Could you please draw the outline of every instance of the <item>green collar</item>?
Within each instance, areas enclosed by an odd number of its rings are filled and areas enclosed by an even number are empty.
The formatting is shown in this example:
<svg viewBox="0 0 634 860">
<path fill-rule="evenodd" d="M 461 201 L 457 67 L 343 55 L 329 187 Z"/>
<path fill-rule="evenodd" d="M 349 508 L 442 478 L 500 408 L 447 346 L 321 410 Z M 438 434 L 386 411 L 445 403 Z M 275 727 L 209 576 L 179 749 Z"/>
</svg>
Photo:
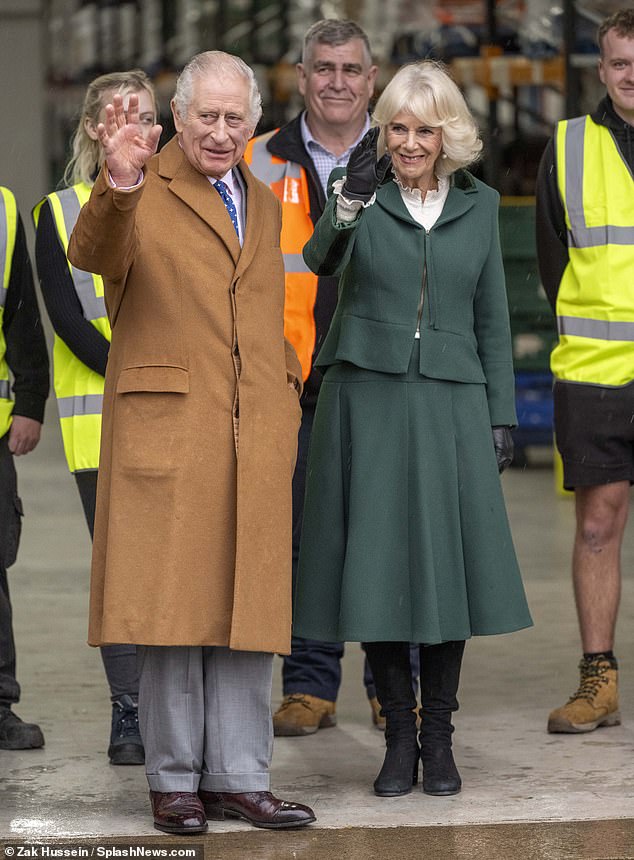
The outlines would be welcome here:
<svg viewBox="0 0 634 860">
<path fill-rule="evenodd" d="M 458 218 L 474 206 L 476 198 L 472 195 L 477 194 L 478 190 L 474 177 L 466 170 L 460 169 L 451 175 L 449 192 L 442 212 L 433 228 Z M 376 203 L 395 217 L 422 230 L 422 226 L 412 218 L 404 203 L 397 183 L 392 180 L 391 173 L 389 180 L 383 183 L 378 190 Z"/>
</svg>

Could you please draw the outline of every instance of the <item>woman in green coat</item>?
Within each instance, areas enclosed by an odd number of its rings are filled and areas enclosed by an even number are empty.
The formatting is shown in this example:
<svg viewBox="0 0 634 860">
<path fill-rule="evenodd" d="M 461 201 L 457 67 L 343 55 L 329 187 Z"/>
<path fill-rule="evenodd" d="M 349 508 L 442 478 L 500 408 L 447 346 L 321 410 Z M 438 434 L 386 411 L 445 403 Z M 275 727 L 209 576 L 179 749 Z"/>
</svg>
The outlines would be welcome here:
<svg viewBox="0 0 634 860">
<path fill-rule="evenodd" d="M 455 794 L 462 784 L 451 752 L 452 723 L 465 640 L 471 636 L 514 631 L 532 625 L 508 524 L 498 472 L 512 461 L 511 427 L 516 423 L 510 330 L 497 221 L 499 195 L 463 169 L 478 158 L 482 146 L 472 117 L 458 88 L 439 64 L 427 61 L 402 67 L 377 101 L 372 128 L 353 152 L 346 171 L 333 172 L 333 194 L 303 254 L 313 273 L 340 275 L 339 303 L 316 364 L 325 370 L 312 435 L 294 617 L 294 634 L 311 639 L 363 641 L 386 722 L 386 757 L 373 788 L 380 797 L 406 794 L 417 781 L 419 756 L 423 765 L 423 791 L 436 795 Z M 420 642 L 422 725 L 418 744 L 409 665 L 409 642 Z"/>
</svg>

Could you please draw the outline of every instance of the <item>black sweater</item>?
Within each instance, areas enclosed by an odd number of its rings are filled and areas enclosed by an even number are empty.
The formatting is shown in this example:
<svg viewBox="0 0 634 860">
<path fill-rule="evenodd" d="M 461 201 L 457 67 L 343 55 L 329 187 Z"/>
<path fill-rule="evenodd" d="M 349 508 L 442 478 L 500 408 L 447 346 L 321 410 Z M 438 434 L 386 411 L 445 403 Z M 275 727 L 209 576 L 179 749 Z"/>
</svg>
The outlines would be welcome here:
<svg viewBox="0 0 634 860">
<path fill-rule="evenodd" d="M 43 297 L 50 320 L 56 333 L 74 354 L 88 367 L 104 377 L 110 344 L 97 329 L 84 317 L 80 301 L 76 293 L 65 253 L 59 238 L 49 203 L 46 201 L 41 207 L 36 236 L 35 252 L 37 269 Z"/>
<path fill-rule="evenodd" d="M 540 163 L 536 187 L 536 221 L 538 262 L 541 279 L 547 296 L 554 311 L 560 282 L 569 259 L 564 209 L 559 193 L 555 159 L 554 143 L 552 138 L 547 145 Z M 591 117 L 597 123 L 603 125 L 611 131 L 621 154 L 634 176 L 634 127 L 622 119 L 614 110 L 611 99 L 606 94 Z"/>
<path fill-rule="evenodd" d="M 18 216 L 16 239 L 7 292 L 2 326 L 6 345 L 6 360 L 13 378 L 14 414 L 30 418 L 43 423 L 45 404 L 49 391 L 49 365 L 47 349 L 35 292 L 31 263 L 28 253 L 22 219 Z"/>
</svg>

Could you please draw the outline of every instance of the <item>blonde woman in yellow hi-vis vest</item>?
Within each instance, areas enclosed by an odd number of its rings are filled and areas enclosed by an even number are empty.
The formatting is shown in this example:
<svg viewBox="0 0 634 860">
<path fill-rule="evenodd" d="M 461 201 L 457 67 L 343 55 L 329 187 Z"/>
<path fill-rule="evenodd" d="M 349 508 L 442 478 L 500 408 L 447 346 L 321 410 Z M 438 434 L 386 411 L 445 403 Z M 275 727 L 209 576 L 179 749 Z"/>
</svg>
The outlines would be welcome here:
<svg viewBox="0 0 634 860">
<path fill-rule="evenodd" d="M 576 525 L 573 554 L 573 583 L 582 643 L 579 687 L 566 704 L 550 712 L 548 732 L 576 733 L 619 724 L 618 668 L 613 649 L 621 586 L 620 555 L 634 477 L 634 259 L 634 8 L 613 13 L 598 28 L 599 76 L 608 91 L 593 114 L 561 121 L 543 156 L 537 183 L 537 246 L 541 278 L 557 317 L 559 341 L 552 354 L 556 442 L 562 457 L 565 489 L 575 490 Z"/>
<path fill-rule="evenodd" d="M 38 748 L 44 746 L 44 737 L 37 723 L 24 723 L 11 708 L 20 700 L 20 687 L 16 677 L 16 658 L 7 570 L 16 560 L 21 529 L 22 507 L 18 492 L 14 457 L 30 453 L 39 442 L 49 384 L 49 367 L 47 350 L 36 299 L 31 265 L 27 250 L 23 226 L 13 193 L 6 188 L 0 186 L 0 750 L 10 750 Z"/>
<path fill-rule="evenodd" d="M 72 157 L 64 173 L 65 189 L 48 194 L 35 208 L 33 214 L 36 227 L 36 262 L 44 300 L 55 332 L 54 355 L 54 382 L 65 453 L 70 471 L 74 474 L 91 536 L 93 532 L 101 429 L 101 416 L 105 372 L 111 336 L 101 277 L 75 268 L 67 259 L 68 242 L 80 210 L 89 198 L 94 179 L 103 161 L 96 125 L 103 120 L 105 105 L 112 102 L 114 93 L 121 93 L 126 106 L 131 92 L 139 95 L 141 126 L 149 131 L 156 123 L 157 107 L 153 86 L 143 70 L 109 73 L 97 78 L 88 86 L 81 115 L 73 139 Z M 101 652 L 112 700 L 112 722 L 108 756 L 112 764 L 144 764 L 144 752 L 138 726 L 138 682 L 135 645 L 102 645 Z"/>
</svg>

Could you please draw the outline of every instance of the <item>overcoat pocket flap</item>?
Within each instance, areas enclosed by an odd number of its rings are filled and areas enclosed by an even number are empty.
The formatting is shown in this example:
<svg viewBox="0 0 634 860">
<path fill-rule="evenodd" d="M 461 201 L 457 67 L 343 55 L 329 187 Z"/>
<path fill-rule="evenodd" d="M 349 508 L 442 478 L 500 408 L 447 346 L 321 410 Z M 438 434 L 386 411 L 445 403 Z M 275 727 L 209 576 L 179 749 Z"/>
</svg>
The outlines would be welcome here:
<svg viewBox="0 0 634 860">
<path fill-rule="evenodd" d="M 175 366 L 149 365 L 145 366 L 123 368 L 119 376 L 116 388 L 116 393 L 139 392 L 164 392 L 189 393 L 189 370 Z"/>
</svg>

